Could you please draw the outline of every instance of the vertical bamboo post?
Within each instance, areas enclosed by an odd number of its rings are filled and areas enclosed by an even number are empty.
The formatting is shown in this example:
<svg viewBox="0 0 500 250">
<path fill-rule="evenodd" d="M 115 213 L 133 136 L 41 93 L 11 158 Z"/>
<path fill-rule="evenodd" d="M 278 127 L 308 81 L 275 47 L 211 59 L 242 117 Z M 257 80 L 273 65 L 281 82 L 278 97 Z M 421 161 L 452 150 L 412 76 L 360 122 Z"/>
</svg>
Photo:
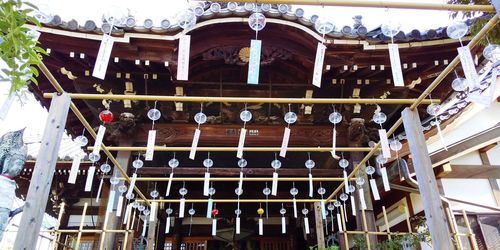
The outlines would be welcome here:
<svg viewBox="0 0 500 250">
<path fill-rule="evenodd" d="M 449 207 L 447 207 L 446 212 L 448 220 L 450 224 L 451 232 L 452 230 L 452 235 L 454 240 L 454 244 L 457 249 L 462 249 L 460 241 L 457 234 L 457 229 L 455 224 L 454 221 L 451 210 Z"/>
<path fill-rule="evenodd" d="M 340 206 L 341 210 L 341 215 L 342 219 L 341 221 L 342 227 L 342 231 L 344 235 L 344 239 L 346 247 L 346 249 L 349 249 L 349 245 L 348 240 L 347 230 L 345 222 L 345 214 L 344 207 L 342 206 Z"/>
<path fill-rule="evenodd" d="M 84 206 L 81 217 L 81 219 L 78 232 L 77 241 L 76 240 L 75 250 L 79 250 L 80 246 L 80 242 L 82 234 L 82 232 L 84 224 L 86 213 L 88 205 L 88 203 L 85 203 Z"/>
<path fill-rule="evenodd" d="M 473 250 L 478 250 L 478 246 L 475 238 L 475 234 L 473 232 L 469 221 L 466 213 L 465 210 L 462 210 L 462 214 L 467 228 L 469 233 L 468 239 L 469 237 L 469 242 Z"/>
<path fill-rule="evenodd" d="M 386 229 L 389 241 L 390 239 L 391 241 L 392 236 L 391 238 L 390 226 L 389 225 L 386 211 L 385 206 L 382 206 L 384 220 L 385 226 L 386 224 Z"/>
<path fill-rule="evenodd" d="M 127 207 L 126 211 L 128 211 L 127 219 L 126 228 L 125 227 L 126 230 L 123 242 L 123 247 L 121 247 L 125 250 L 129 248 L 127 246 L 128 242 L 128 238 L 129 230 L 131 230 L 131 224 L 130 226 L 131 221 L 132 205 L 133 204 L 128 204 Z"/>
<path fill-rule="evenodd" d="M 404 205 L 404 209 L 405 213 L 406 221 L 408 229 L 408 232 L 411 233 L 412 233 L 412 228 L 410 220 L 410 216 L 409 212 L 408 207 L 407 205 Z"/>
<path fill-rule="evenodd" d="M 105 217 L 103 226 L 101 235 L 100 244 L 100 249 L 104 249 L 104 245 L 106 237 L 106 231 L 107 225 L 109 218 L 110 213 L 107 211 L 105 211 Z"/>
<path fill-rule="evenodd" d="M 58 231 L 60 227 L 61 222 L 64 211 L 64 208 L 65 204 L 63 201 L 60 205 L 60 208 L 58 216 L 58 222 L 55 228 L 55 233 L 54 238 L 52 244 L 52 249 L 57 249 L 57 245 L 59 241 L 61 233 L 59 232 Z"/>
<path fill-rule="evenodd" d="M 367 248 L 367 250 L 370 250 L 371 248 L 370 243 L 371 245 L 370 240 L 367 223 L 365 211 L 362 207 L 361 210 L 362 212 L 363 228 L 366 240 Z"/>
</svg>

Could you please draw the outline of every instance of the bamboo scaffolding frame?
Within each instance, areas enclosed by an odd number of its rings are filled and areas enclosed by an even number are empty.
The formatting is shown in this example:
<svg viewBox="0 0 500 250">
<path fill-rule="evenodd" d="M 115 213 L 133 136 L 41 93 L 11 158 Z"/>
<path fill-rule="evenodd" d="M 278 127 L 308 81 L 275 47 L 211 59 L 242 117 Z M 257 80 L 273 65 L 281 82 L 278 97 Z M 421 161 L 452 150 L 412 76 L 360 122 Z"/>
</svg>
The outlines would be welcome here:
<svg viewBox="0 0 500 250">
<path fill-rule="evenodd" d="M 385 224 L 388 237 L 388 238 L 390 241 L 392 237 L 391 236 L 390 226 L 389 225 L 387 215 L 385 206 L 382 206 L 383 215 L 384 219 L 384 224 Z"/>
<path fill-rule="evenodd" d="M 165 182 L 169 180 L 169 177 L 138 177 L 135 182 L 150 181 L 161 182 Z M 205 181 L 204 177 L 173 177 L 172 180 L 177 182 L 186 181 L 186 182 L 193 181 Z M 309 177 L 278 177 L 278 181 L 291 181 L 302 182 L 309 181 Z M 209 177 L 210 181 L 216 181 L 225 182 L 238 181 L 241 179 L 238 177 Z M 250 181 L 254 182 L 265 181 L 272 181 L 273 177 L 244 177 L 243 180 L 245 182 Z M 313 181 L 342 181 L 345 180 L 341 177 L 312 177 Z M 355 178 L 351 178 L 351 180 L 355 180 Z M 122 178 L 118 178 L 121 180 Z"/>
<path fill-rule="evenodd" d="M 346 224 L 345 221 L 345 214 L 346 212 L 343 205 L 341 207 L 340 205 L 341 216 L 341 220 L 342 230 L 338 230 L 343 233 L 345 243 L 346 247 L 346 249 L 349 249 L 348 237 Z"/>
<path fill-rule="evenodd" d="M 103 231 L 102 231 L 100 239 L 100 249 L 104 249 L 104 246 L 106 234 L 106 230 L 109 217 L 110 213 L 107 211 L 105 211 L 105 215 L 103 227 Z"/>
<path fill-rule="evenodd" d="M 413 110 L 418 107 L 418 105 L 422 104 L 425 98 L 443 81 L 448 74 L 452 72 L 455 67 L 459 64 L 460 60 L 458 54 L 448 65 L 434 80 L 424 91 L 410 107 Z M 499 17 L 495 14 L 473 38 L 468 44 L 467 46 L 471 49 L 477 45 L 486 35 L 499 21 Z M 348 176 L 348 178 L 352 178 L 365 163 L 374 155 L 376 150 L 379 150 L 380 146 L 381 146 L 379 141 L 373 148 L 356 166 Z M 401 116 L 386 133 L 388 137 L 393 134 L 396 130 L 403 122 Z M 328 202 L 340 192 L 344 186 L 344 184 L 342 181 L 337 188 L 324 202 Z"/>
<path fill-rule="evenodd" d="M 477 242 L 475 238 L 475 234 L 474 234 L 470 225 L 470 223 L 466 213 L 465 210 L 462 210 L 462 213 L 464 220 L 465 223 L 469 233 L 468 238 L 470 244 L 473 250 L 477 250 L 479 249 L 477 243 Z"/>
<path fill-rule="evenodd" d="M 81 217 L 78 233 L 77 238 L 75 249 L 75 250 L 79 250 L 81 237 L 82 236 L 82 232 L 85 219 L 86 212 L 87 210 L 88 204 L 89 203 L 85 202 Z"/>
<path fill-rule="evenodd" d="M 128 237 L 129 231 L 133 231 L 131 229 L 131 224 L 132 209 L 128 209 L 127 221 L 126 226 L 126 231 L 124 235 L 123 245 L 123 249 L 127 249 Z"/>
<path fill-rule="evenodd" d="M 240 0 L 237 2 L 248 3 L 254 3 L 259 4 L 263 3 L 276 4 L 295 4 L 308 5 L 331 6 L 356 7 L 385 8 L 411 9 L 430 10 L 455 11 L 471 11 L 492 12 L 496 12 L 494 7 L 491 5 L 481 5 L 449 4 L 429 3 L 407 2 L 378 1 L 360 0 Z M 222 0 L 219 2 L 230 2 L 233 0 Z"/>
<path fill-rule="evenodd" d="M 257 97 L 220 97 L 198 96 L 168 96 L 146 95 L 126 95 L 104 94 L 90 94 L 68 93 L 71 99 L 92 100 L 121 100 L 144 101 L 175 102 L 199 102 L 197 103 L 212 102 L 239 103 L 270 103 L 293 104 L 367 104 L 371 105 L 376 104 L 382 105 L 389 104 L 413 104 L 417 99 L 388 99 L 366 98 L 352 98 L 348 99 L 344 98 L 279 98 Z M 440 103 L 439 99 L 428 100 L 424 100 L 423 104 Z M 51 98 L 55 95 L 52 93 L 44 93 L 43 98 Z"/>
<path fill-rule="evenodd" d="M 241 203 L 262 203 L 264 199 L 239 199 L 241 200 L 235 199 L 213 199 L 213 203 L 237 203 L 238 201 Z M 149 202 L 154 201 L 154 202 L 163 203 L 178 203 L 181 201 L 178 199 L 155 199 L 157 200 L 150 199 Z M 292 203 L 294 199 L 268 199 L 267 202 L 270 203 Z M 207 203 L 209 199 L 187 199 L 186 198 L 185 203 Z M 318 199 L 296 199 L 297 204 L 298 203 L 310 203 L 319 202 L 322 200 Z M 140 202 L 144 202 L 144 200 L 139 200 L 139 199 L 136 201 Z"/>
<path fill-rule="evenodd" d="M 55 78 L 50 71 L 41 60 L 38 66 L 42 72 L 53 86 L 59 94 L 65 92 L 62 87 Z M 74 113 L 91 136 L 95 139 L 97 135 L 91 126 L 82 114 L 76 105 L 71 100 L 70 108 Z M 111 153 L 106 147 L 104 143 L 101 144 L 101 148 L 108 158 L 113 164 L 117 168 L 128 183 L 132 182 L 130 178 L 126 172 L 117 161 Z M 134 189 L 137 193 L 142 199 L 147 199 L 135 185 Z M 148 201 L 146 205 L 150 205 Z"/>
<path fill-rule="evenodd" d="M 328 147 L 291 147 L 287 148 L 287 152 L 331 152 L 334 148 Z M 239 149 L 236 147 L 197 147 L 197 152 L 235 152 Z M 110 151 L 146 151 L 147 147 L 135 146 L 124 147 L 116 146 L 109 146 L 105 148 Z M 245 147 L 243 152 L 278 152 L 282 149 L 279 147 Z M 155 146 L 155 151 L 187 152 L 191 151 L 191 147 L 177 147 Z M 335 149 L 338 152 L 369 152 L 373 149 L 369 147 L 340 147 Z M 93 149 L 93 145 L 86 148 L 91 151 Z"/>
<path fill-rule="evenodd" d="M 362 214 L 363 231 L 366 232 L 368 232 L 368 227 L 366 217 L 365 209 L 361 208 Z M 365 234 L 365 238 L 367 246 L 367 250 L 370 250 L 371 248 L 369 236 L 369 234 Z"/>
<path fill-rule="evenodd" d="M 63 213 L 64 215 L 64 210 L 65 204 L 63 201 L 60 205 L 60 207 L 57 221 L 58 221 L 57 225 L 55 226 L 55 230 L 58 230 L 61 224 Z M 56 243 L 58 243 L 60 239 L 60 233 L 56 233 L 52 242 L 52 249 L 57 249 L 57 247 Z"/>
</svg>

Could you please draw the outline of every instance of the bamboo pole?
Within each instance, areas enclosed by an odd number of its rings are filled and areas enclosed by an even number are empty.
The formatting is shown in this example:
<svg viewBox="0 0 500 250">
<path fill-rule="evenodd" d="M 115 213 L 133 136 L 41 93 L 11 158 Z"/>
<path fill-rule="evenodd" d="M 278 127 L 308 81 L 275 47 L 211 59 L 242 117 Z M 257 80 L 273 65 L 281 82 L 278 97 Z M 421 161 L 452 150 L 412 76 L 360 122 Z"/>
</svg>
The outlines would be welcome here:
<svg viewBox="0 0 500 250">
<path fill-rule="evenodd" d="M 465 210 L 462 210 L 462 214 L 464 219 L 464 221 L 468 230 L 469 234 L 468 236 L 470 245 L 473 250 L 478 250 L 478 246 L 475 238 L 475 234 L 474 234 L 470 225 L 470 223 L 466 213 Z"/>
<path fill-rule="evenodd" d="M 105 217 L 104 221 L 103 228 L 101 235 L 100 242 L 100 249 L 104 249 L 104 245 L 106 234 L 106 230 L 110 212 L 105 211 Z"/>
<path fill-rule="evenodd" d="M 349 249 L 348 237 L 346 225 L 345 220 L 345 213 L 344 206 L 340 206 L 342 221 L 341 219 L 342 230 L 338 230 L 341 231 L 342 231 L 344 238 L 345 244 L 346 249 Z"/>
<path fill-rule="evenodd" d="M 75 247 L 75 250 L 79 250 L 80 246 L 80 242 L 82 234 L 83 227 L 86 213 L 88 205 L 87 201 L 85 204 L 84 202 L 84 207 L 82 212 L 81 219 L 79 227 L 77 239 Z"/>
<path fill-rule="evenodd" d="M 287 148 L 287 152 L 331 152 L 334 148 L 328 147 L 290 147 L 292 148 Z M 205 152 L 235 152 L 239 149 L 236 147 L 197 147 L 198 152 L 204 151 Z M 109 151 L 146 151 L 147 147 L 133 146 L 127 147 L 113 146 L 109 146 L 105 148 Z M 278 152 L 282 149 L 279 147 L 245 147 L 244 150 L 246 152 Z M 339 147 L 335 149 L 338 152 L 369 152 L 373 149 L 369 147 Z M 184 152 L 188 152 L 192 149 L 189 147 L 177 147 L 155 146 L 154 149 L 156 151 L 163 151 Z M 93 145 L 86 148 L 91 151 L 93 150 Z"/>
<path fill-rule="evenodd" d="M 367 98 L 279 98 L 257 97 L 222 97 L 200 96 L 169 96 L 147 95 L 127 95 L 105 94 L 92 94 L 70 93 L 69 95 L 71 99 L 92 100 L 121 100 L 144 101 L 177 102 L 196 102 L 200 103 L 207 102 L 242 103 L 270 103 L 293 104 L 367 104 L 371 105 L 376 104 L 380 105 L 391 104 L 413 104 L 417 99 L 389 99 Z M 440 103 L 440 99 L 424 100 L 425 104 L 436 103 Z M 51 98 L 55 95 L 52 93 L 43 93 L 44 98 Z"/>
<path fill-rule="evenodd" d="M 418 107 L 418 105 L 422 104 L 425 99 L 444 79 L 458 64 L 460 60 L 458 54 L 448 65 L 434 80 L 424 91 L 410 107 L 411 111 Z M 494 28 L 499 21 L 499 17 L 495 14 L 485 25 L 473 38 L 468 44 L 467 46 L 471 49 L 477 45 L 486 35 L 490 30 Z M 368 154 L 362 159 L 348 176 L 348 178 L 352 178 L 358 171 L 375 153 L 380 147 L 380 142 L 378 142 Z M 401 116 L 387 132 L 388 137 L 393 134 L 403 121 Z M 340 192 L 344 186 L 344 183 L 340 183 L 339 185 L 325 201 L 328 202 Z"/>
<path fill-rule="evenodd" d="M 57 232 L 57 230 L 59 230 L 63 214 L 64 214 L 64 210 L 65 204 L 63 201 L 60 205 L 60 208 L 58 216 L 58 222 L 55 228 L 56 231 L 55 232 L 54 238 L 52 242 L 52 247 L 53 249 L 57 249 L 57 244 L 59 243 L 60 237 L 60 233 Z"/>
<path fill-rule="evenodd" d="M 141 182 L 145 181 L 148 182 L 152 181 L 159 182 L 167 182 L 169 179 L 169 177 L 138 177 L 135 182 Z M 302 182 L 309 181 L 309 177 L 278 177 L 278 181 L 289 181 Z M 171 181 L 205 181 L 204 177 L 173 177 Z M 210 181 L 218 181 L 223 182 L 240 181 L 239 177 L 210 177 Z M 268 181 L 272 181 L 273 177 L 244 177 L 243 180 L 245 182 L 249 181 L 253 182 Z M 342 181 L 345 180 L 341 177 L 312 177 L 313 181 Z M 355 180 L 355 178 L 351 178 L 351 180 Z M 121 180 L 124 178 L 118 178 Z"/>
<path fill-rule="evenodd" d="M 466 11 L 495 12 L 495 8 L 491 5 L 480 5 L 450 4 L 430 3 L 408 2 L 379 1 L 359 0 L 240 0 L 237 2 L 250 3 L 256 3 L 283 4 L 308 5 L 331 6 L 356 7 L 386 8 L 410 9 L 431 10 L 454 11 Z M 233 0 L 222 0 L 219 2 L 230 2 Z"/>
<path fill-rule="evenodd" d="M 241 203 L 261 203 L 264 201 L 261 199 L 239 199 L 241 200 L 235 199 L 215 199 L 214 198 L 213 203 L 237 203 L 238 201 Z M 266 202 L 273 203 L 292 203 L 294 199 L 270 199 Z M 178 203 L 181 201 L 178 199 L 158 199 L 153 201 L 161 203 Z M 188 203 L 207 203 L 209 199 L 186 199 L 185 202 Z M 296 199 L 297 204 L 298 203 L 302 202 L 303 203 L 309 203 L 320 202 L 320 199 Z M 136 201 L 140 202 L 144 202 L 144 200 L 139 200 L 139 199 Z M 150 202 L 152 201 L 154 200 L 150 200 Z"/>
<path fill-rule="evenodd" d="M 123 243 L 123 249 L 125 250 L 129 249 L 127 248 L 128 240 L 128 236 L 131 225 L 131 224 L 132 208 L 126 210 L 128 210 L 128 211 L 126 227 L 127 231 L 125 233 Z M 130 204 L 127 206 L 131 206 Z"/>
<path fill-rule="evenodd" d="M 97 135 L 91 126 L 75 104 L 71 100 L 70 104 L 70 108 L 74 113 L 91 136 L 95 139 Z M 59 93 L 64 93 L 65 91 L 55 78 L 50 71 L 41 60 L 38 67 L 46 77 L 56 90 Z M 108 151 L 104 143 L 103 145 L 102 143 L 101 148 L 108 158 L 118 169 L 127 182 L 130 183 L 130 178 L 126 172 L 116 160 L 109 150 Z M 142 193 L 136 185 L 134 189 L 137 193 L 142 199 L 147 199 Z M 150 205 L 149 202 L 146 204 Z"/>
<path fill-rule="evenodd" d="M 367 246 L 367 250 L 369 250 L 371 249 L 369 235 L 367 232 L 368 232 L 368 228 L 366 218 L 365 209 L 361 208 L 362 214 L 363 229 L 365 233 L 366 244 Z"/>
<path fill-rule="evenodd" d="M 385 226 L 386 224 L 386 229 L 389 241 L 390 239 L 391 241 L 391 236 L 390 227 L 388 221 L 386 210 L 385 206 L 382 206 L 384 220 Z"/>
<path fill-rule="evenodd" d="M 451 209 L 448 207 L 446 209 L 446 213 L 448 220 L 452 233 L 454 241 L 454 246 L 455 244 L 456 249 L 462 249 L 460 240 L 459 240 L 458 236 L 458 232 L 456 226 L 454 222 L 454 217 L 453 217 Z"/>
</svg>

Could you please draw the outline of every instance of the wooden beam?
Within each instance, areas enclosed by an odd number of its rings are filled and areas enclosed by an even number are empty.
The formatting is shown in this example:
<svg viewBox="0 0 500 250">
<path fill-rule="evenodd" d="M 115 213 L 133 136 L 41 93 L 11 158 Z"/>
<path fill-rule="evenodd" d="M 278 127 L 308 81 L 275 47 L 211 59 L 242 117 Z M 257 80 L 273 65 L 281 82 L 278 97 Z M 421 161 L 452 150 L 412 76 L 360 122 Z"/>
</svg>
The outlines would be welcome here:
<svg viewBox="0 0 500 250">
<path fill-rule="evenodd" d="M 453 165 L 448 163 L 434 168 L 434 171 L 436 178 L 462 178 L 485 179 L 500 179 L 500 165 Z"/>
<path fill-rule="evenodd" d="M 221 176 L 219 177 L 238 177 L 240 173 L 240 168 L 210 168 L 211 177 Z M 138 175 L 144 176 L 147 175 L 166 175 L 166 173 L 170 173 L 171 169 L 166 167 L 143 167 L 137 170 Z M 188 168 L 181 167 L 174 169 L 175 176 L 202 176 L 206 172 L 206 168 Z M 289 169 L 279 169 L 279 173 L 280 177 L 304 177 L 308 175 L 309 171 L 307 168 L 293 169 L 287 168 Z M 274 169 L 270 168 L 244 168 L 243 171 L 246 177 L 255 176 L 272 176 Z M 336 177 L 341 176 L 342 172 L 340 169 L 313 169 L 312 171 L 314 176 L 320 177 Z"/>
<path fill-rule="evenodd" d="M 439 192 L 434 174 L 432 170 L 432 165 L 427 148 L 425 139 L 422 132 L 421 123 L 419 116 L 418 111 L 413 111 L 409 108 L 405 108 L 402 113 L 403 124 L 405 130 L 417 177 L 419 181 L 419 188 L 422 199 L 426 220 L 426 224 L 428 225 L 432 240 L 434 249 L 439 250 L 443 250 L 454 249 L 451 239 L 451 235 L 448 229 L 448 224 L 445 212 L 442 205 Z"/>
<path fill-rule="evenodd" d="M 68 94 L 64 93 L 60 95 L 53 95 L 56 97 L 52 100 L 46 123 L 37 161 L 36 162 L 26 200 L 23 213 L 19 227 L 21 233 L 17 234 L 14 246 L 14 249 L 35 249 L 37 242 L 51 187 L 53 175 L 58 157 L 58 152 L 64 132 L 70 104 L 71 100 Z"/>
<path fill-rule="evenodd" d="M 325 247 L 324 227 L 324 226 L 321 209 L 321 203 L 319 202 L 314 202 L 314 206 L 315 224 L 315 228 L 316 232 L 317 242 L 318 249 L 324 249 Z"/>
<path fill-rule="evenodd" d="M 498 207 L 499 205 L 500 207 L 500 188 L 496 179 L 500 179 L 500 178 L 497 177 L 493 175 L 489 176 L 488 180 L 490 184 L 495 201 Z M 496 170 L 500 172 L 500 168 L 491 166 L 490 163 L 488 156 L 486 152 L 493 147 L 490 145 L 478 151 L 479 152 L 482 163 L 487 165 L 489 166 L 485 168 L 488 170 Z"/>
</svg>

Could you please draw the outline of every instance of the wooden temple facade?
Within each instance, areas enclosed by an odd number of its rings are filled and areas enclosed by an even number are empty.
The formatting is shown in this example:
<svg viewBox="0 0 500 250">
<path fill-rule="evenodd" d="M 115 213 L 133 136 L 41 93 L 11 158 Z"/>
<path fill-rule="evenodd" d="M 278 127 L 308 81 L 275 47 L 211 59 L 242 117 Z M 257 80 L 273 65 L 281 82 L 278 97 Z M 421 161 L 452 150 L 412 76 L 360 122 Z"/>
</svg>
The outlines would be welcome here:
<svg viewBox="0 0 500 250">
<path fill-rule="evenodd" d="M 52 22 L 39 27 L 41 45 L 50 55 L 44 56 L 38 85 L 31 85 L 30 89 L 42 105 L 50 109 L 49 118 L 55 108 L 54 103 L 62 110 L 67 109 L 67 118 L 57 116 L 68 133 L 75 137 L 85 133 L 92 146 L 100 122 L 99 113 L 106 109 L 103 100 L 109 101 L 114 120 L 107 124 L 99 161 L 93 165 L 86 156 L 81 162 L 75 184 L 67 183 L 73 159 L 57 162 L 51 184 L 47 188 L 50 198 L 45 211 L 59 219 L 60 223 L 54 232 L 54 249 L 244 249 L 305 249 L 335 245 L 348 249 L 361 240 L 367 249 L 376 249 L 376 243 L 415 231 L 419 219 L 426 216 L 435 249 L 488 249 L 479 229 L 467 222 L 468 232 L 458 231 L 456 220 L 463 221 L 462 211 L 454 211 L 440 200 L 440 178 L 467 178 L 473 172 L 472 178 L 499 178 L 498 168 L 489 172 L 469 166 L 469 171 L 450 163 L 449 157 L 466 149 L 453 146 L 429 157 L 424 142 L 454 123 L 471 104 L 465 92 L 455 92 L 449 87 L 454 78 L 453 69 L 462 75 L 457 52 L 460 42 L 447 37 L 445 28 L 400 32 L 393 39 L 399 46 L 404 86 L 394 87 L 387 45 L 391 40 L 378 29 L 367 30 L 361 17 L 355 17 L 352 26 L 338 27 L 323 37 L 314 28 L 314 20 L 304 17 L 303 9 L 291 9 L 290 5 L 213 3 L 203 5 L 195 26 L 187 32 L 168 19 L 152 24 L 128 17 L 125 25 L 111 29 L 114 42 L 104 81 L 93 77 L 92 73 L 105 27 L 98 27 L 91 21 L 80 23 L 55 17 Z M 250 39 L 255 39 L 255 32 L 248 27 L 247 18 L 256 6 L 267 17 L 267 25 L 257 34 L 262 43 L 259 84 L 247 84 Z M 130 201 L 125 200 L 120 217 L 116 215 L 118 192 L 110 204 L 111 176 L 118 176 L 128 187 L 133 173 L 137 174 L 135 199 L 146 207 L 157 206 L 154 219 L 149 218 L 136 209 L 126 210 Z M 375 112 L 384 112 L 388 119 L 383 125 L 392 140 L 400 141 L 403 147 L 381 166 L 375 157 L 380 154 L 379 126 L 372 119 Z M 489 84 L 490 71 L 483 70 L 487 62 L 478 43 L 499 20 L 494 15 L 480 35 L 464 37 L 463 42 L 469 45 L 485 87 Z M 239 113 L 244 110 L 250 110 L 254 117 L 244 126 L 247 130 L 244 152 L 248 164 L 244 169 L 243 193 L 240 198 L 235 194 L 240 174 L 236 154 L 242 123 Z M 205 168 L 202 161 L 209 157 L 215 163 L 210 169 L 211 187 L 215 188 L 214 205 L 218 211 L 216 235 L 212 235 L 212 219 L 206 219 L 208 197 L 203 195 Z M 348 159 L 349 184 L 357 187 L 354 196 L 322 218 L 320 206 L 325 199 L 325 206 L 339 199 L 345 188 L 340 159 Z M 191 36 L 189 59 L 189 81 L 177 80 L 179 37 L 186 34 Z M 40 177 L 35 162 L 28 162 L 18 181 L 20 195 L 25 195 Z M 146 113 L 155 106 L 162 114 L 154 124 L 156 139 L 153 161 L 144 160 L 151 122 Z M 326 44 L 321 89 L 311 85 L 318 42 Z M 284 115 L 291 110 L 297 114 L 297 122 L 289 126 L 291 131 L 286 157 L 278 157 L 285 127 Z M 201 134 L 195 159 L 188 159 L 194 132 L 197 127 L 194 117 L 200 110 L 207 115 L 207 123 L 200 125 Z M 263 189 L 272 185 L 273 169 L 270 162 L 275 159 L 281 160 L 276 196 L 263 194 Z M 336 127 L 336 158 L 332 157 L 332 128 L 328 115 L 334 111 L 340 112 L 343 119 Z M 490 136 L 469 145 L 490 142 L 481 149 L 493 148 L 499 137 L 497 126 Z M 169 196 L 165 196 L 171 168 L 167 162 L 174 157 L 178 159 Z M 178 218 L 181 187 L 187 188 L 185 218 Z M 437 102 L 447 109 L 435 118 L 427 114 L 427 106 Z M 89 166 L 97 166 L 90 193 L 85 188 Z M 297 187 L 298 217 L 294 218 L 290 190 Z M 386 168 L 391 189 L 385 192 L 380 168 Z M 369 182 L 374 177 L 381 198 L 375 201 Z M 103 175 L 98 167 L 106 162 L 114 166 L 111 174 Z M 240 233 L 236 233 L 235 209 L 241 208 Z M 308 173 L 313 175 L 313 196 L 309 196 Z M 135 159 L 143 159 L 144 166 L 136 170 L 132 166 Z M 311 172 L 303 165 L 310 158 L 316 165 Z M 378 170 L 372 176 L 365 174 L 365 168 L 370 165 Z M 258 218 L 263 218 L 263 234 L 259 235 Z M 366 180 L 363 186 L 355 185 L 356 176 Z M 359 196 L 360 186 L 364 189 L 364 209 Z M 416 209 L 414 196 L 418 196 L 422 208 Z M 315 191 L 321 187 L 327 190 L 323 197 Z M 101 177 L 105 180 L 96 203 Z M 282 233 L 282 215 L 286 222 L 286 233 Z M 187 211 L 191 207 L 196 211 L 191 219 Z M 150 197 L 153 190 L 159 191 L 159 197 Z M 498 204 L 488 207 L 498 213 Z M 300 212 L 304 207 L 310 212 L 305 215 Z M 264 208 L 264 214 L 258 215 L 258 208 Z M 85 152 L 92 152 L 92 147 L 84 147 Z M 304 217 L 308 218 L 309 224 L 306 230 Z M 173 214 L 167 215 L 167 208 L 172 208 Z"/>
</svg>

